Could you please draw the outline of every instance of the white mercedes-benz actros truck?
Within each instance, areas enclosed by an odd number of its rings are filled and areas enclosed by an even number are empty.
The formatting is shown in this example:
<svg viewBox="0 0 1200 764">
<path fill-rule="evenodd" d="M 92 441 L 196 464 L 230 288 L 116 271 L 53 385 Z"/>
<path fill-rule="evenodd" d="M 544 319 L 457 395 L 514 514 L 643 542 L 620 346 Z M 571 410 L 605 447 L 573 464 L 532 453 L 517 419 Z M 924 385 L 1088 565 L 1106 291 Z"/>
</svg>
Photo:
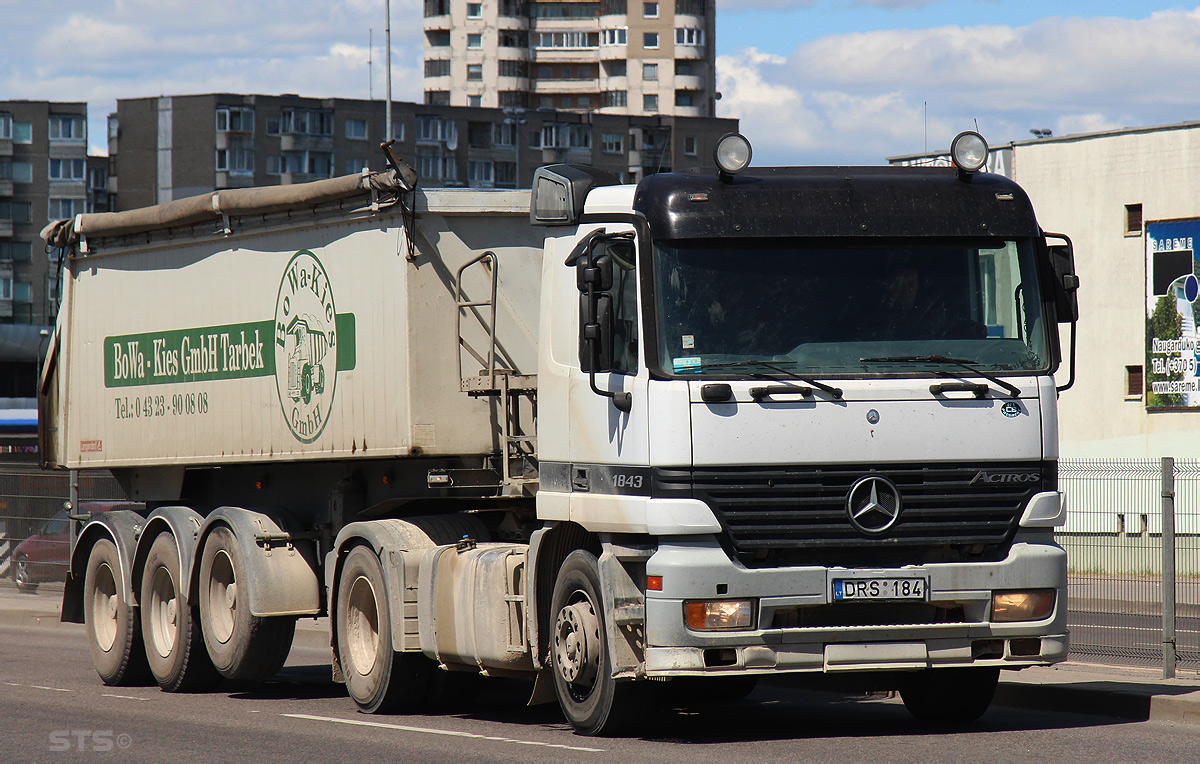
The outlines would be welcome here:
<svg viewBox="0 0 1200 764">
<path fill-rule="evenodd" d="M 1059 326 L 1077 318 L 1071 242 L 1041 230 L 1027 195 L 1010 180 L 982 172 L 987 144 L 972 132 L 954 141 L 954 167 L 749 168 L 750 145 L 737 134 L 722 139 L 712 168 L 657 174 L 629 186 L 590 168 L 557 164 L 537 170 L 531 190 L 418 189 L 415 174 L 391 154 L 392 170 L 293 186 L 220 191 L 135 211 L 84 215 L 47 227 L 46 241 L 63 249 L 60 310 L 40 379 L 41 449 L 46 467 L 109 469 L 147 510 L 97 514 L 77 533 L 62 618 L 85 623 L 94 664 L 106 684 L 153 681 L 169 692 L 275 673 L 287 656 L 297 618 L 330 617 L 334 675 L 364 712 L 419 711 L 463 699 L 480 676 L 529 676 L 535 701 L 555 699 L 579 733 L 616 734 L 680 686 L 686 698 L 747 692 L 758 677 L 792 672 L 897 690 L 918 719 L 970 721 L 987 709 L 1001 670 L 1056 663 L 1067 655 L 1065 555 L 1052 536 L 1064 513 L 1056 472 Z"/>
</svg>

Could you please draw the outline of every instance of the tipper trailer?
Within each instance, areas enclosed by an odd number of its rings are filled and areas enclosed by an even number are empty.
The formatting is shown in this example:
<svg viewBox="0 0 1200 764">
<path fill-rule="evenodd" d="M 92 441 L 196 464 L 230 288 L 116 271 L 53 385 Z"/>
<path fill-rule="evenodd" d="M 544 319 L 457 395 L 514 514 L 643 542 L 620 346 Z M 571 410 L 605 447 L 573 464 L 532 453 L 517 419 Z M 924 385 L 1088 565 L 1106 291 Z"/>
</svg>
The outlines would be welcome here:
<svg viewBox="0 0 1200 764">
<path fill-rule="evenodd" d="M 672 683 L 698 693 L 744 693 L 757 677 L 788 672 L 896 689 L 917 718 L 963 722 L 986 711 L 1001 670 L 1054 663 L 1067 655 L 1065 554 L 1051 535 L 1064 516 L 1057 478 L 1058 324 L 1076 320 L 1074 261 L 1068 239 L 1041 231 L 1026 194 L 1010 180 L 978 171 L 987 157 L 983 138 L 967 132 L 954 141 L 955 168 L 749 168 L 750 145 L 734 134 L 720 141 L 715 168 L 656 174 L 629 186 L 590 168 L 556 164 L 536 171 L 532 190 L 427 189 L 390 153 L 391 170 L 290 187 L 226 190 L 130 212 L 81 215 L 46 228 L 46 241 L 65 250 L 61 308 L 40 378 L 41 448 L 46 467 L 109 469 L 147 510 L 97 514 L 77 534 L 62 619 L 85 623 L 95 668 L 109 685 L 153 679 L 167 691 L 201 690 L 221 679 L 272 675 L 286 658 L 298 617 L 330 616 L 334 673 L 363 712 L 420 711 L 462 693 L 481 675 L 534 677 L 533 700 L 556 698 L 574 729 L 588 735 L 620 732 Z"/>
</svg>

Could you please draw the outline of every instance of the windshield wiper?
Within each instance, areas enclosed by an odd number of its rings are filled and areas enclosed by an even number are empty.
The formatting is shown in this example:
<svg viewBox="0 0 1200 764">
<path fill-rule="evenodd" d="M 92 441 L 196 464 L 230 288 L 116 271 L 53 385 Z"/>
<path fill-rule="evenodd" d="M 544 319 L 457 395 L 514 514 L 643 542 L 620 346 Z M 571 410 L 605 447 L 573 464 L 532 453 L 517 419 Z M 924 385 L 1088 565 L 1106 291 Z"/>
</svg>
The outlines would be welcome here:
<svg viewBox="0 0 1200 764">
<path fill-rule="evenodd" d="M 914 355 L 910 356 L 870 357 L 859 359 L 861 363 L 927 363 L 946 364 L 958 366 L 997 385 L 1009 393 L 1009 397 L 1014 399 L 1019 397 L 1021 390 L 1016 386 L 980 369 L 973 361 L 949 357 L 941 355 Z"/>
<path fill-rule="evenodd" d="M 761 366 L 772 370 L 790 379 L 798 380 L 829 394 L 836 399 L 842 399 L 844 390 L 819 381 L 809 376 L 790 371 L 772 361 L 760 360 L 756 359 L 712 364 L 702 364 L 702 368 L 708 369 L 727 368 L 735 368 L 753 366 Z"/>
</svg>

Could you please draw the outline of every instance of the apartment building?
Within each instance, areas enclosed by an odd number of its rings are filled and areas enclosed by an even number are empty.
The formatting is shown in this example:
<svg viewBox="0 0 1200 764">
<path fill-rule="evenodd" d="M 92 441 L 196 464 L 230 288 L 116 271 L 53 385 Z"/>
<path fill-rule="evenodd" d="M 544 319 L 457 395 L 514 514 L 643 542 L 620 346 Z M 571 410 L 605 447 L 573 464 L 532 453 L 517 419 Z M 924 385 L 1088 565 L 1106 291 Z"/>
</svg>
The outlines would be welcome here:
<svg viewBox="0 0 1200 764">
<path fill-rule="evenodd" d="M 320 99 L 286 95 L 209 94 L 119 100 L 116 114 L 109 118 L 109 148 L 113 175 L 106 184 L 115 196 L 115 209 L 132 209 L 220 189 L 306 182 L 386 166 L 379 145 L 385 137 L 385 103 L 351 99 Z M 392 111 L 392 132 L 399 156 L 414 166 L 424 187 L 457 186 L 508 188 L 528 187 L 536 167 L 557 162 L 592 164 L 631 182 L 655 172 L 709 164 L 718 137 L 738 129 L 738 120 L 664 115 L 641 116 L 541 109 L 463 107 L 395 102 Z"/>
<path fill-rule="evenodd" d="M 424 0 L 424 98 L 427 104 L 500 108 L 543 108 L 599 114 L 710 117 L 715 116 L 715 0 L 577 0 L 546 2 L 514 0 Z"/>
</svg>

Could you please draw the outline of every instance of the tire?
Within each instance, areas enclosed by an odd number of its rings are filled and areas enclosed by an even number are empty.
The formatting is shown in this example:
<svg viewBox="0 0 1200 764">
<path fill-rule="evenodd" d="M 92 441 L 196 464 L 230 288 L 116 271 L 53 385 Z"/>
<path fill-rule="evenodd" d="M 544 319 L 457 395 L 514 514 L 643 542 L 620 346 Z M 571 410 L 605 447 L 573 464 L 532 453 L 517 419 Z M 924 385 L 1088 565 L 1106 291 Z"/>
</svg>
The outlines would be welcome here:
<svg viewBox="0 0 1200 764">
<path fill-rule="evenodd" d="M 923 723 L 961 725 L 976 721 L 989 707 L 997 686 L 1000 668 L 987 667 L 969 668 L 937 668 L 902 674 L 899 691 L 905 706 L 915 718 Z"/>
<path fill-rule="evenodd" d="M 122 577 L 120 560 L 116 546 L 109 539 L 99 539 L 91 549 L 85 573 L 83 616 L 92 662 L 104 684 L 111 686 L 131 686 L 148 684 L 150 676 L 140 629 L 138 610 L 127 601 L 131 592 L 122 591 Z"/>
<path fill-rule="evenodd" d="M 13 561 L 13 576 L 16 586 L 20 592 L 27 593 L 35 593 L 38 587 L 38 583 L 33 580 L 32 570 L 29 561 L 25 555 L 21 555 Z"/>
<path fill-rule="evenodd" d="M 551 668 L 559 704 L 567 720 L 578 734 L 591 736 L 614 735 L 629 731 L 646 710 L 646 688 L 643 683 L 617 682 L 612 676 L 606 633 L 606 616 L 600 594 L 601 588 L 597 558 L 589 552 L 577 549 L 566 557 L 559 571 L 551 600 Z"/>
<path fill-rule="evenodd" d="M 218 673 L 229 679 L 251 679 L 268 677 L 277 673 L 287 659 L 294 635 L 296 621 L 294 617 L 260 617 L 252 615 L 249 609 L 249 581 L 238 542 L 232 530 L 227 527 L 218 527 L 208 537 L 202 554 L 199 583 L 199 606 L 201 629 L 208 655 Z"/>
<path fill-rule="evenodd" d="M 344 563 L 339 580 L 336 619 L 338 657 L 348 692 L 362 713 L 414 713 L 427 704 L 436 665 L 422 653 L 393 651 L 390 606 L 379 559 L 370 547 L 360 545 L 351 549 Z"/>
<path fill-rule="evenodd" d="M 141 627 L 147 660 L 152 675 L 163 690 L 170 692 L 200 692 L 216 687 L 221 678 L 204 649 L 197 614 L 181 596 L 178 584 L 181 578 L 179 555 L 171 532 L 164 531 L 154 539 L 146 559 L 141 581 Z"/>
</svg>

